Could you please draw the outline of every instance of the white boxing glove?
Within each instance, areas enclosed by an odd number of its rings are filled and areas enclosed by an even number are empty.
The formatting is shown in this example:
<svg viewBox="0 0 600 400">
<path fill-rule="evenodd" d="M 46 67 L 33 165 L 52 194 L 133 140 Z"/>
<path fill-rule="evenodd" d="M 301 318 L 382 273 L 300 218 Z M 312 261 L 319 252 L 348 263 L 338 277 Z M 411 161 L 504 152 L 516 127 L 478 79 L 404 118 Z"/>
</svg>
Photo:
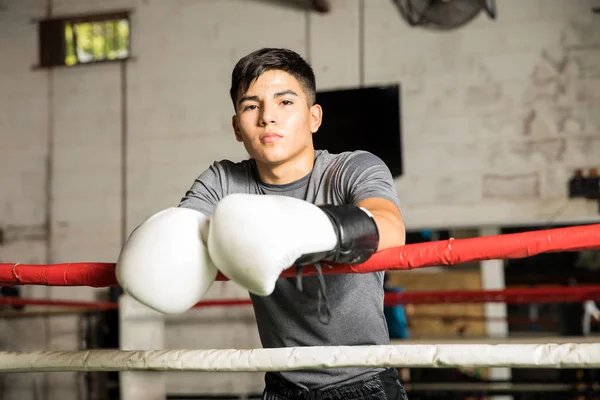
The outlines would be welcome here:
<svg viewBox="0 0 600 400">
<path fill-rule="evenodd" d="M 154 214 L 133 231 L 121 251 L 116 267 L 116 277 L 123 290 L 138 301 L 153 309 L 166 314 L 181 313 L 193 307 L 204 295 L 215 281 L 218 271 L 210 259 L 203 237 L 206 238 L 210 220 L 208 216 L 188 208 L 178 208 L 172 207 Z"/>
<path fill-rule="evenodd" d="M 359 208 L 351 205 L 333 206 L 318 206 L 303 200 L 283 196 L 232 194 L 222 199 L 217 206 L 211 218 L 208 240 L 208 247 L 211 258 L 219 270 L 230 279 L 256 295 L 265 296 L 273 292 L 276 281 L 284 270 L 294 265 L 314 264 L 320 261 L 327 261 L 343 263 L 360 263 L 365 261 L 377 250 L 379 238 L 376 224 L 370 214 Z"/>
</svg>

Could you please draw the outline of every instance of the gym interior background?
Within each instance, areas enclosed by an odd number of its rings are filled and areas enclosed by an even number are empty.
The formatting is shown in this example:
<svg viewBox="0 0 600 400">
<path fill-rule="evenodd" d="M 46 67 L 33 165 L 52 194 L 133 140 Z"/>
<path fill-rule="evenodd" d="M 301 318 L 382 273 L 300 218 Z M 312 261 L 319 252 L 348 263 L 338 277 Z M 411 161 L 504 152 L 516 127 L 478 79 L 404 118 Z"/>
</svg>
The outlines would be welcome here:
<svg viewBox="0 0 600 400">
<path fill-rule="evenodd" d="M 393 172 L 411 242 L 515 232 L 600 221 L 598 194 L 573 191 L 573 179 L 597 177 L 600 160 L 600 6 L 595 0 L 542 0 L 454 1 L 428 8 L 418 0 L 0 0 L 0 262 L 49 263 L 85 261 L 114 262 L 127 235 L 143 220 L 160 209 L 175 205 L 199 173 L 216 159 L 246 159 L 245 148 L 235 141 L 230 124 L 232 109 L 228 95 L 231 69 L 240 56 L 260 47 L 288 47 L 301 53 L 313 65 L 327 123 L 315 137 L 316 145 L 338 150 L 367 148 L 385 159 Z M 554 286 L 598 282 L 599 259 L 592 254 L 560 253 L 523 260 L 469 265 L 392 274 L 392 281 L 406 291 Z M 579 312 L 562 305 L 476 305 L 417 306 L 412 310 L 411 337 L 433 339 L 582 334 L 569 331 L 565 318 Z M 89 347 L 118 347 L 118 311 L 22 315 L 32 307 L 4 307 L 0 324 L 1 350 L 74 350 Z M 251 307 L 199 309 L 167 320 L 166 346 L 170 348 L 260 348 Z M 119 375 L 114 373 L 39 373 L 0 375 L 0 400 L 66 400 L 119 399 Z M 260 394 L 263 384 L 261 373 L 168 373 L 165 379 L 172 399 Z M 477 371 L 412 372 L 413 380 L 484 380 L 491 376 L 510 381 L 568 379 L 554 371 Z M 27 286 L 2 289 L 2 296 L 71 300 L 117 300 L 119 290 Z M 219 282 L 212 288 L 208 298 L 248 298 L 235 284 Z M 486 322 L 483 317 L 506 318 L 501 322 Z M 569 380 L 584 379 L 576 371 L 568 376 Z M 418 318 L 419 314 L 437 314 L 436 318 Z"/>
</svg>

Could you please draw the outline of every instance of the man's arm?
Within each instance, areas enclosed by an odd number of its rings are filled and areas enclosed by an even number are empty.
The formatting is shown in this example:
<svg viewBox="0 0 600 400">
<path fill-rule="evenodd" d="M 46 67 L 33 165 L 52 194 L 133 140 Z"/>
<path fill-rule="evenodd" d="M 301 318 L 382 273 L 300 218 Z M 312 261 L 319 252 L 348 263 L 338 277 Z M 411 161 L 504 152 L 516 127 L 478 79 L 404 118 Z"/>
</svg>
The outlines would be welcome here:
<svg viewBox="0 0 600 400">
<path fill-rule="evenodd" d="M 369 152 L 359 151 L 353 153 L 345 160 L 340 172 L 341 191 L 348 202 L 369 211 L 373 216 L 379 232 L 379 240 L 378 251 L 393 247 L 405 245 L 405 228 L 400 209 L 400 205 L 393 178 L 387 166 L 380 158 Z"/>
<path fill-rule="evenodd" d="M 378 251 L 394 247 L 405 245 L 405 226 L 400 212 L 397 206 L 389 200 L 382 198 L 373 197 L 359 201 L 356 205 L 369 211 L 373 216 L 379 232 L 379 242 Z"/>
<path fill-rule="evenodd" d="M 223 186 L 224 178 L 224 172 L 221 166 L 215 162 L 198 176 L 191 187 L 180 201 L 178 206 L 184 208 L 190 208 L 199 211 L 208 216 L 210 216 L 218 203 L 225 195 Z"/>
</svg>

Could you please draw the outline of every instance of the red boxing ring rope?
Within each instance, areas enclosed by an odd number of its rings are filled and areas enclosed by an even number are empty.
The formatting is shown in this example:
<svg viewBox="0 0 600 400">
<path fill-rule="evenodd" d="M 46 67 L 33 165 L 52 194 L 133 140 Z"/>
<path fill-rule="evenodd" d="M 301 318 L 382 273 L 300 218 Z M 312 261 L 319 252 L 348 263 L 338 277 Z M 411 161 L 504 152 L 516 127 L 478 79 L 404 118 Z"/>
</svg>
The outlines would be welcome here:
<svg viewBox="0 0 600 400">
<path fill-rule="evenodd" d="M 326 274 L 353 273 L 365 273 L 388 270 L 407 270 L 432 266 L 449 265 L 493 259 L 502 259 L 523 258 L 546 252 L 569 251 L 577 251 L 589 249 L 600 249 L 600 224 L 580 226 L 464 239 L 452 239 L 441 241 L 413 244 L 387 249 L 374 254 L 366 263 L 355 265 L 347 265 L 337 264 L 323 270 Z M 31 285 L 107 287 L 118 286 L 115 274 L 115 263 L 69 263 L 46 265 L 31 265 L 15 263 L 1 263 L 0 268 L 0 286 Z M 294 277 L 296 272 L 292 269 L 283 272 L 282 277 Z M 313 275 L 317 272 L 311 268 L 304 268 L 303 275 Z M 228 280 L 220 273 L 217 280 Z"/>
<path fill-rule="evenodd" d="M 547 303 L 559 302 L 564 303 L 572 302 L 579 303 L 589 300 L 600 301 L 600 285 L 582 285 L 584 286 L 567 287 L 513 288 L 498 290 L 458 290 L 427 292 L 391 292 L 385 294 L 384 305 L 390 306 L 410 304 L 425 305 L 498 303 L 512 304 Z M 0 305 L 27 306 L 81 307 L 100 311 L 105 310 L 118 309 L 118 303 L 102 301 L 80 301 L 49 299 L 40 299 L 13 297 L 0 297 Z M 252 304 L 250 299 L 209 299 L 198 302 L 193 308 L 244 306 Z"/>
</svg>

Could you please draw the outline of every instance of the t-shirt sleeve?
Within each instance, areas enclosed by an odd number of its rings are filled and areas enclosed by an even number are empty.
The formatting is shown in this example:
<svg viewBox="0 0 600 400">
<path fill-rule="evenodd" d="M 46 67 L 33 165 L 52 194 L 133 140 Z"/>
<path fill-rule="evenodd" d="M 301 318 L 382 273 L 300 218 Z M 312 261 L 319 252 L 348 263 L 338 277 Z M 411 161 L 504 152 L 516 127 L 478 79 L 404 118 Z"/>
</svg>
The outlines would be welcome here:
<svg viewBox="0 0 600 400">
<path fill-rule="evenodd" d="M 208 216 L 212 214 L 217 204 L 224 196 L 225 191 L 224 186 L 224 176 L 225 172 L 219 164 L 215 162 L 197 177 L 189 190 L 185 194 L 179 203 L 179 207 L 194 209 Z"/>
<path fill-rule="evenodd" d="M 358 151 L 353 153 L 345 159 L 340 169 L 339 182 L 341 189 L 347 202 L 351 204 L 355 204 L 362 200 L 369 198 L 383 198 L 393 202 L 400 210 L 400 204 L 393 178 L 389 169 L 385 163 L 378 157 L 371 153 L 363 151 Z"/>
</svg>

